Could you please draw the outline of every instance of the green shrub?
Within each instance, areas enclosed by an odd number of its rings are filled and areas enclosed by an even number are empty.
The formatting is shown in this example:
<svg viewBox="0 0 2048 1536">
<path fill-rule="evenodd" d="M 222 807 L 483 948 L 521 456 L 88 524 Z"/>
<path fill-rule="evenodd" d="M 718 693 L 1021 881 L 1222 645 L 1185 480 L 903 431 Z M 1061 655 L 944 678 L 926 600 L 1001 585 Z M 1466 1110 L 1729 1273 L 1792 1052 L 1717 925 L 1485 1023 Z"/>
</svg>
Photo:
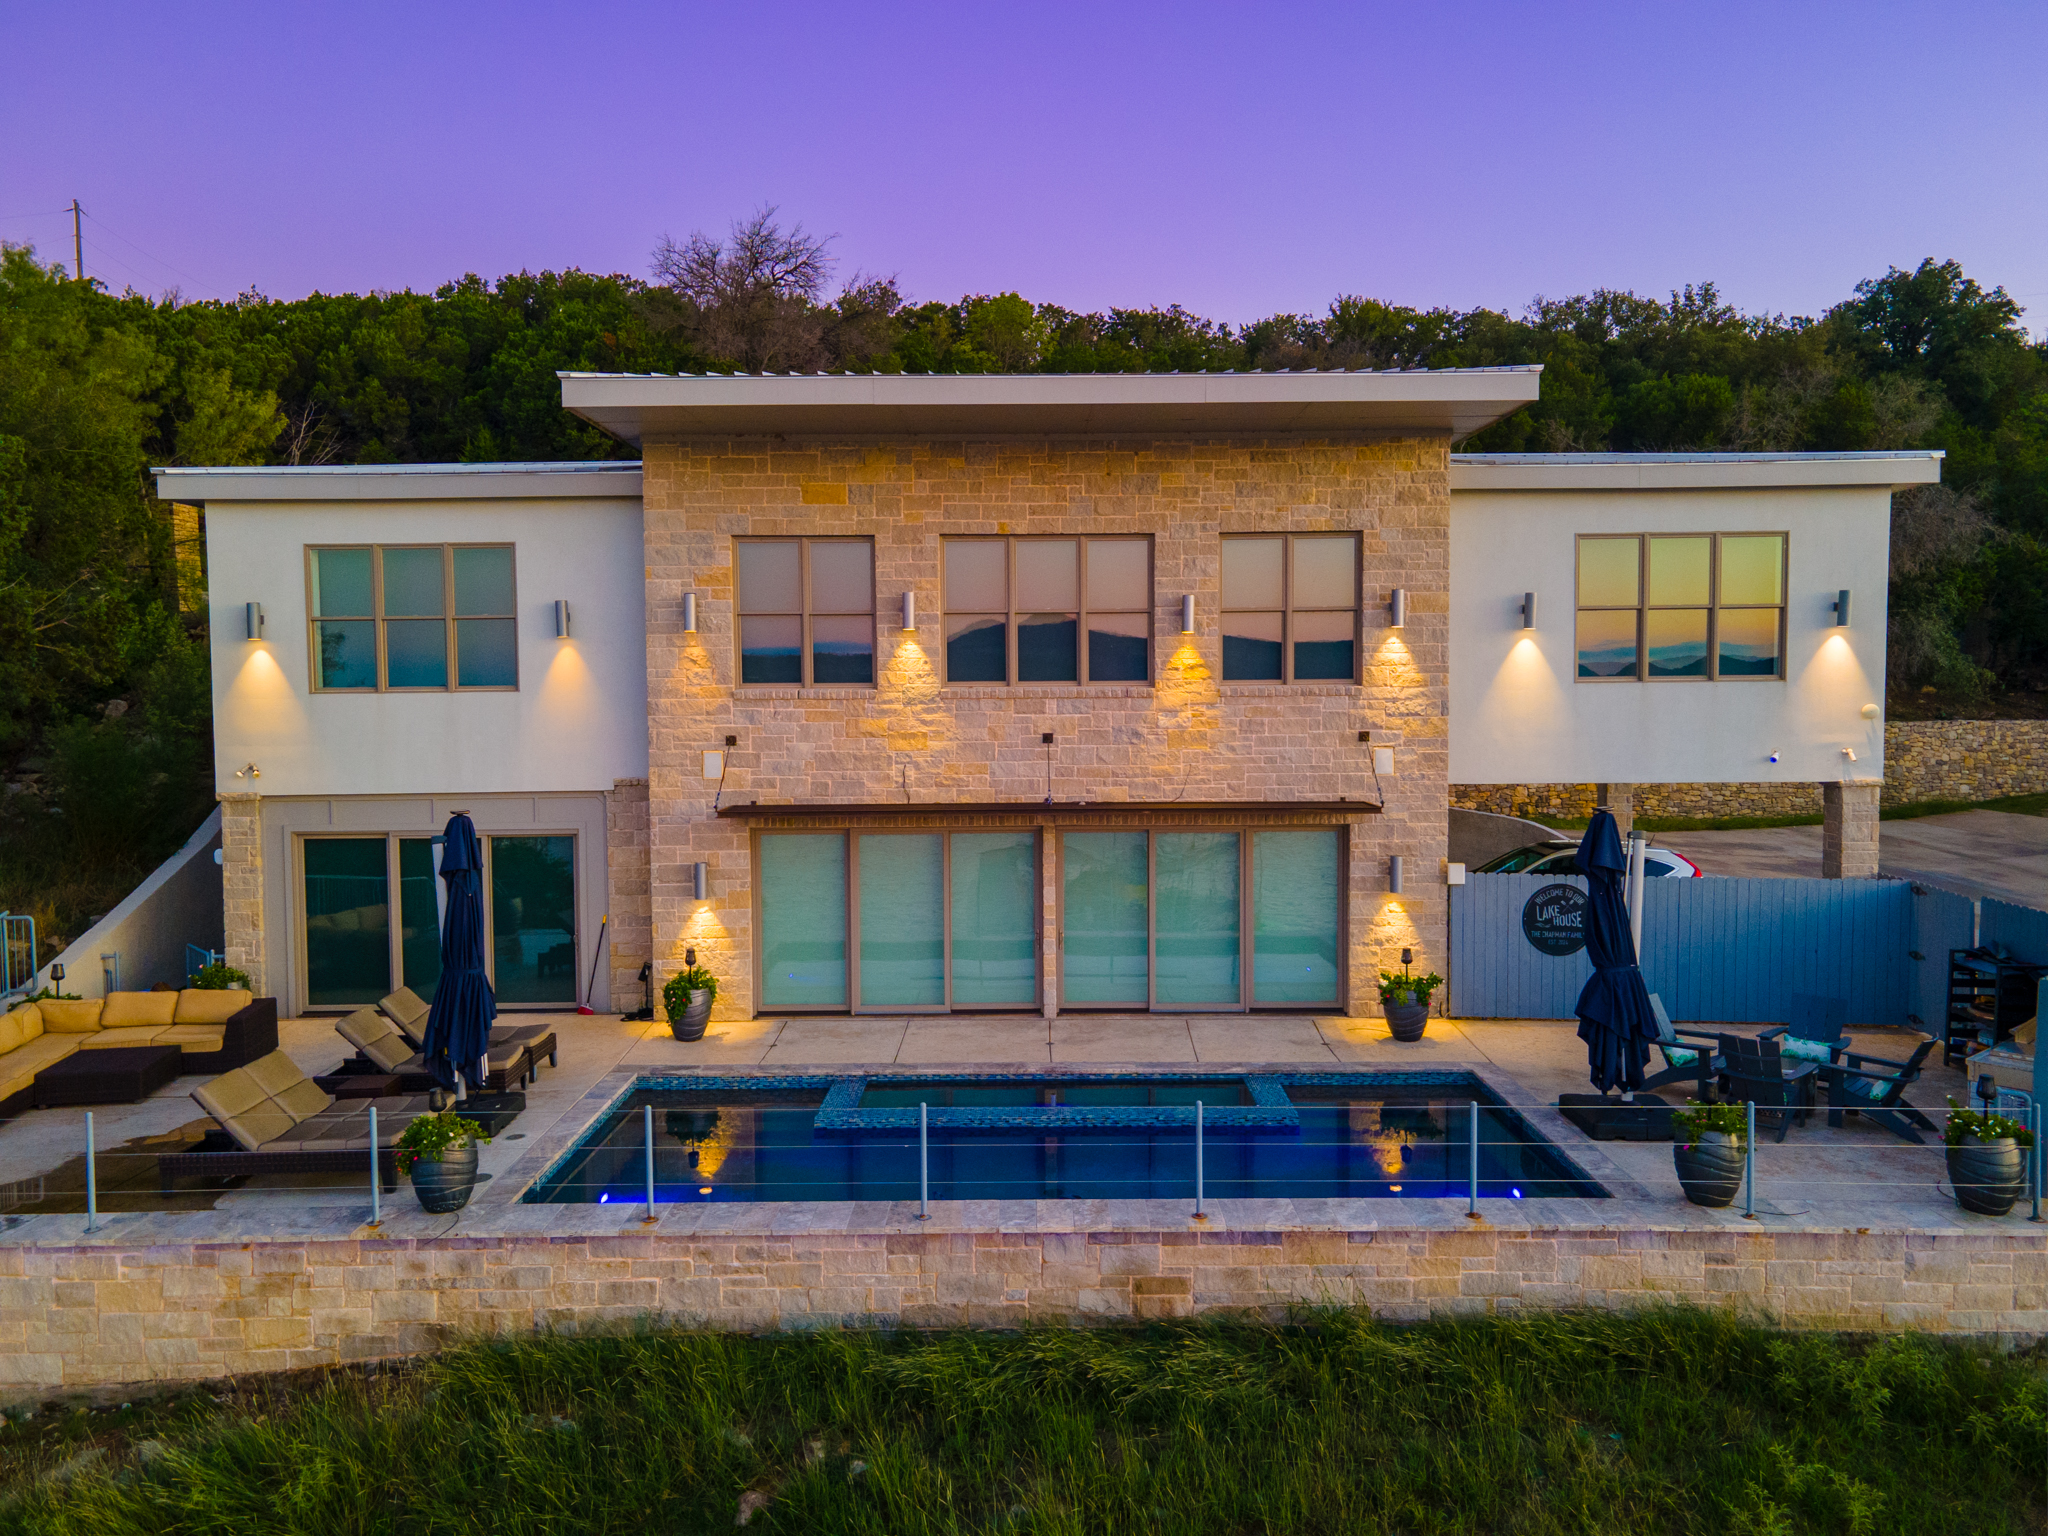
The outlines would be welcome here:
<svg viewBox="0 0 2048 1536">
<path fill-rule="evenodd" d="M 206 965 L 190 976 L 188 984 L 192 989 L 211 990 L 248 989 L 251 985 L 249 975 L 244 971 L 219 962 Z"/>
<path fill-rule="evenodd" d="M 711 992 L 714 1003 L 719 985 L 714 975 L 702 965 L 693 965 L 667 980 L 663 988 L 663 999 L 668 1018 L 672 1022 L 679 1021 L 690 1001 L 688 993 L 701 990 Z"/>
<path fill-rule="evenodd" d="M 421 1115 L 407 1125 L 397 1141 L 397 1163 L 399 1174 L 409 1175 L 416 1162 L 422 1158 L 434 1162 L 443 1161 L 447 1151 L 472 1143 L 490 1143 L 491 1137 L 476 1123 L 451 1110 L 440 1113 Z"/>
</svg>

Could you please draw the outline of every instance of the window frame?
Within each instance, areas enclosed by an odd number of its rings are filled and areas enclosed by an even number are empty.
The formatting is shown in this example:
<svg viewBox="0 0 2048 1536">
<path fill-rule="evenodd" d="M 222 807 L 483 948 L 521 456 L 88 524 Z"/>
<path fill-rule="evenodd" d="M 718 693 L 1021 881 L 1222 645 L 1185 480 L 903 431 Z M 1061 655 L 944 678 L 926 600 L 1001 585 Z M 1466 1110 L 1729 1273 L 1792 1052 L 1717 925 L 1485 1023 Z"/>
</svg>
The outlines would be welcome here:
<svg viewBox="0 0 2048 1536">
<path fill-rule="evenodd" d="M 517 545 L 515 541 L 397 541 L 388 543 L 322 543 L 303 546 L 307 643 L 310 693 L 358 695 L 391 693 L 518 692 L 520 687 Z M 388 684 L 388 652 L 382 553 L 388 549 L 435 549 L 441 552 L 442 612 L 438 619 L 444 626 L 444 662 L 448 681 L 441 686 Z M 505 613 L 456 615 L 454 553 L 458 549 L 507 550 L 512 564 L 512 607 Z M 316 612 L 314 568 L 319 552 L 363 550 L 370 554 L 372 611 L 369 615 L 323 615 Z M 327 686 L 321 681 L 319 627 L 324 622 L 367 622 L 373 625 L 375 684 L 369 687 Z M 458 629 L 460 619 L 507 621 L 513 625 L 513 681 L 508 684 L 466 684 L 460 683 Z M 400 622 L 433 616 L 399 616 Z"/>
<path fill-rule="evenodd" d="M 761 535 L 743 534 L 732 537 L 734 682 L 735 689 L 800 688 L 875 689 L 879 684 L 880 665 L 878 584 L 879 578 L 875 537 L 868 535 Z M 859 618 L 861 614 L 817 613 L 813 607 L 811 547 L 814 543 L 867 545 L 869 557 L 869 606 L 866 613 L 870 645 L 871 678 L 867 683 L 814 681 L 813 620 L 817 618 Z M 751 611 L 742 607 L 739 586 L 739 550 L 742 545 L 795 543 L 799 550 L 799 612 L 793 614 L 782 610 Z M 796 617 L 799 621 L 799 680 L 795 682 L 744 682 L 744 621 L 749 616 L 767 618 Z"/>
<path fill-rule="evenodd" d="M 1307 684 L 1359 685 L 1364 664 L 1363 531 L 1352 529 L 1312 529 L 1224 533 L 1219 536 L 1218 596 L 1219 608 L 1219 682 L 1227 686 L 1294 686 L 1298 681 Z M 1352 617 L 1353 670 L 1350 678 L 1314 678 L 1297 680 L 1295 674 L 1296 613 L 1312 614 L 1341 613 L 1346 609 L 1301 605 L 1294 603 L 1294 549 L 1297 538 L 1328 538 L 1348 535 L 1354 542 L 1353 598 L 1349 611 Z M 1221 546 L 1237 540 L 1282 539 L 1281 678 L 1233 678 L 1228 675 L 1220 653 L 1230 613 L 1265 614 L 1274 610 L 1262 608 L 1222 608 L 1223 576 Z"/>
<path fill-rule="evenodd" d="M 1155 649 L 1157 622 L 1156 548 L 1152 534 L 1056 532 L 1039 534 L 965 533 L 940 536 L 940 650 L 942 686 L 963 688 L 1149 687 L 1157 682 Z M 1018 606 L 1016 546 L 1022 543 L 1072 542 L 1075 546 L 1078 606 L 1076 612 L 1076 677 L 1070 680 L 1019 679 L 1019 615 L 1043 611 Z M 955 543 L 997 543 L 1005 546 L 1007 611 L 1000 615 L 984 609 L 952 609 L 946 583 L 946 546 Z M 1144 608 L 1091 608 L 1088 603 L 1087 546 L 1092 542 L 1141 543 L 1145 549 L 1147 602 Z M 1089 675 L 1089 618 L 1091 614 L 1143 616 L 1146 675 L 1141 679 L 1092 679 Z M 1005 625 L 1005 679 L 952 679 L 950 675 L 950 620 L 954 617 L 1003 617 Z"/>
<path fill-rule="evenodd" d="M 1623 533 L 1579 533 L 1574 542 L 1573 674 L 1575 683 L 1595 684 L 1746 682 L 1785 682 L 1788 677 L 1788 636 L 1790 532 L 1782 529 L 1739 529 L 1714 531 L 1664 530 Z M 1710 541 L 1705 673 L 1693 675 L 1651 675 L 1648 670 L 1649 614 L 1658 611 L 1680 612 L 1699 611 L 1700 604 L 1657 604 L 1650 602 L 1649 573 L 1651 539 L 1705 538 Z M 1722 544 L 1728 538 L 1777 538 L 1780 551 L 1779 602 L 1771 604 L 1721 602 Z M 1583 603 L 1580 587 L 1583 569 L 1580 553 L 1586 542 L 1635 540 L 1637 547 L 1637 601 L 1633 606 Z M 1579 617 L 1586 613 L 1635 613 L 1635 675 L 1602 677 L 1583 675 L 1580 668 Z M 1722 674 L 1720 648 L 1722 612 L 1761 612 L 1776 610 L 1776 669 L 1771 673 Z"/>
</svg>

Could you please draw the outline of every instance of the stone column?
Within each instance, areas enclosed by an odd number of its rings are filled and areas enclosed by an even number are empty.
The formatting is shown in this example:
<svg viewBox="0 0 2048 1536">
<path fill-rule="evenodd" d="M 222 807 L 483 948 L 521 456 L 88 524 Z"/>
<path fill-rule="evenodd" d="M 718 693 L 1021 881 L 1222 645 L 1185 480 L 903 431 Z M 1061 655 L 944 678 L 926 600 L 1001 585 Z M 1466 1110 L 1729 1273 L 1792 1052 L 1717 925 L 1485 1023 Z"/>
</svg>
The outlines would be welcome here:
<svg viewBox="0 0 2048 1536">
<path fill-rule="evenodd" d="M 255 794 L 229 794 L 218 796 L 222 804 L 223 950 L 225 963 L 249 974 L 251 989 L 259 996 L 272 995 L 267 969 L 267 951 L 264 921 L 264 886 L 260 796 Z"/>
<path fill-rule="evenodd" d="M 1608 810 L 1616 820 L 1618 833 L 1625 841 L 1633 827 L 1633 784 L 1599 784 L 1597 788 L 1596 806 Z"/>
<path fill-rule="evenodd" d="M 652 956 L 652 899 L 650 869 L 649 791 L 646 779 L 617 779 L 607 799 L 607 864 L 609 932 L 603 970 L 609 981 L 610 1008 L 621 1013 L 639 1009 L 643 994 L 638 971 Z"/>
<path fill-rule="evenodd" d="M 1823 874 L 1825 878 L 1869 878 L 1877 876 L 1879 864 L 1879 801 L 1881 784 L 1874 782 L 1842 782 L 1822 784 L 1824 815 Z"/>
</svg>

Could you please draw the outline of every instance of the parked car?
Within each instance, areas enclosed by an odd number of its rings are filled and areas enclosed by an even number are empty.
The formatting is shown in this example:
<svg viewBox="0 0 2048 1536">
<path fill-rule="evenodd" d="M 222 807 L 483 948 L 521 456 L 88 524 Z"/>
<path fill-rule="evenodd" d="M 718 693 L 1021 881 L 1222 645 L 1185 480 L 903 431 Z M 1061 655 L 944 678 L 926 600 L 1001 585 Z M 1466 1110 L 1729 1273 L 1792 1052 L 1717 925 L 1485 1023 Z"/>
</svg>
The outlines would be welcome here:
<svg viewBox="0 0 2048 1536">
<path fill-rule="evenodd" d="M 1562 840 L 1535 843 L 1513 850 L 1478 866 L 1476 873 L 1581 874 L 1575 862 L 1577 843 Z M 1689 860 L 1671 850 L 1652 847 L 1645 852 L 1645 873 L 1647 877 L 1699 877 L 1701 870 Z"/>
</svg>

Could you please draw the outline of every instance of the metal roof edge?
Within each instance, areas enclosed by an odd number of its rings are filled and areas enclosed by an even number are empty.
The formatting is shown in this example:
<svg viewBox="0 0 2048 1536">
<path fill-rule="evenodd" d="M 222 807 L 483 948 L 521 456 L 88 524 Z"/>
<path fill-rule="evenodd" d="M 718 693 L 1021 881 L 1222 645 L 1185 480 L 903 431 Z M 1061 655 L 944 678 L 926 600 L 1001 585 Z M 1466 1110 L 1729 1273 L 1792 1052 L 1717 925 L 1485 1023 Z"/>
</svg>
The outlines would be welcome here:
<svg viewBox="0 0 2048 1536">
<path fill-rule="evenodd" d="M 160 499 L 193 502 L 266 501 L 306 502 L 498 499 L 640 498 L 644 476 L 639 460 L 516 463 L 298 466 L 159 467 L 152 469 Z"/>
<path fill-rule="evenodd" d="M 1891 450 L 1883 451 L 1811 453 L 1644 454 L 1451 454 L 1450 479 L 1452 492 L 1507 491 L 1631 491 L 1851 487 L 1892 488 L 1939 482 L 1944 454 L 1941 450 Z"/>
</svg>

